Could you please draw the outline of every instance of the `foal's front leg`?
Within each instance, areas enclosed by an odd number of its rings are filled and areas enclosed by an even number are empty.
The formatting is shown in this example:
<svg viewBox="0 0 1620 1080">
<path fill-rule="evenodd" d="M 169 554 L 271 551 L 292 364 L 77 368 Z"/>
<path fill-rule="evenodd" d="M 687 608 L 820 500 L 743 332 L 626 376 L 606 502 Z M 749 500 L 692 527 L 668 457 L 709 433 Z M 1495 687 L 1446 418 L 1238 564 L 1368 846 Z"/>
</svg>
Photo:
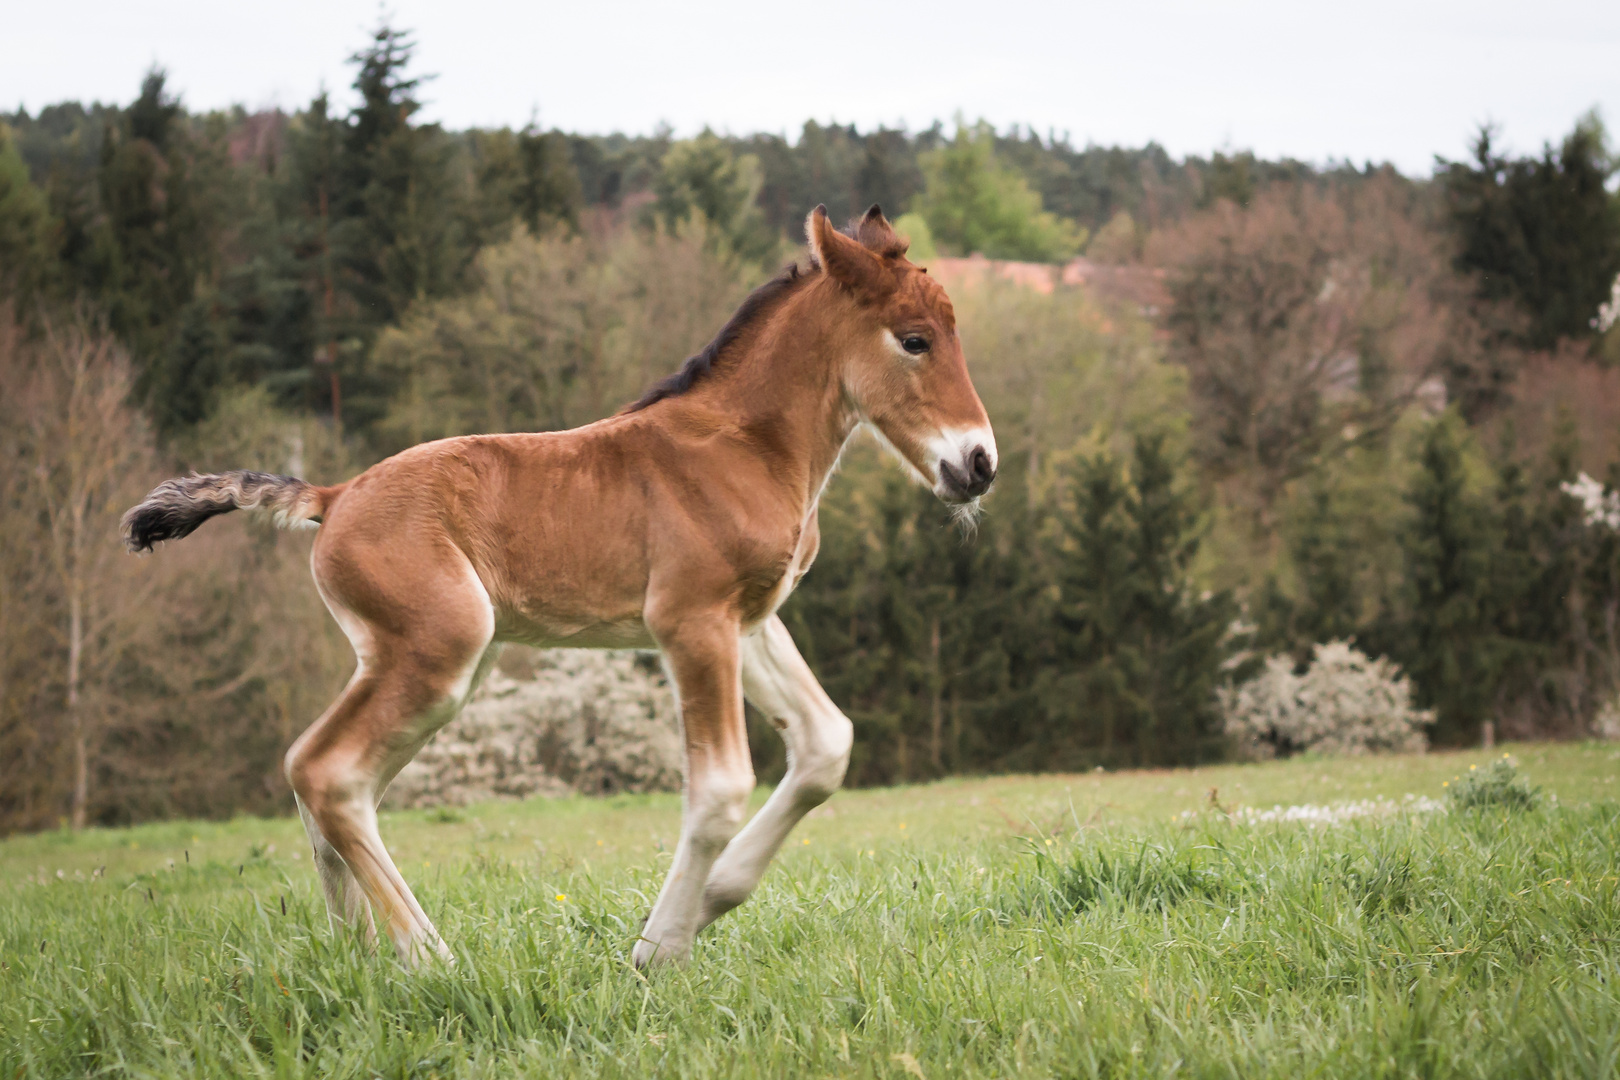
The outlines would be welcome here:
<svg viewBox="0 0 1620 1080">
<path fill-rule="evenodd" d="M 734 619 L 718 616 L 711 618 L 689 618 L 659 639 L 675 681 L 687 756 L 682 830 L 670 871 L 632 955 L 637 967 L 658 960 L 687 958 L 699 924 L 704 887 L 716 859 L 740 826 L 754 782 L 744 723 L 737 624 Z"/>
<path fill-rule="evenodd" d="M 852 724 L 829 698 L 797 649 L 782 621 L 773 614 L 762 627 L 742 640 L 742 676 L 746 698 L 779 728 L 787 745 L 788 770 L 766 804 L 725 849 L 709 875 L 699 929 L 744 902 L 792 829 L 808 812 L 831 796 L 843 782 L 853 740 Z"/>
</svg>

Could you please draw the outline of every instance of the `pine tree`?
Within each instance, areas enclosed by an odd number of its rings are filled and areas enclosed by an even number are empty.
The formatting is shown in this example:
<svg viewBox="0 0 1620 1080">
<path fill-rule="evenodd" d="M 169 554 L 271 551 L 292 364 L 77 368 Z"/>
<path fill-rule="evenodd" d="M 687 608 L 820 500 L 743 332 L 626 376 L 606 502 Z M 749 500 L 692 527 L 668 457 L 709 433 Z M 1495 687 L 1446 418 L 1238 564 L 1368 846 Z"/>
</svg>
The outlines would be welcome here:
<svg viewBox="0 0 1620 1080">
<path fill-rule="evenodd" d="M 1490 719 L 1502 645 L 1492 626 L 1492 554 L 1498 538 L 1487 505 L 1470 487 L 1468 463 L 1469 435 L 1460 418 L 1453 411 L 1430 424 L 1419 449 L 1418 471 L 1406 496 L 1412 517 L 1404 538 L 1406 607 L 1402 666 L 1416 682 L 1426 705 L 1436 708 L 1438 714 L 1433 736 L 1437 742 L 1456 744 L 1472 741 L 1482 720 Z"/>
<path fill-rule="evenodd" d="M 32 183 L 27 167 L 16 147 L 9 127 L 0 122 L 0 301 L 10 300 L 19 315 L 26 314 L 38 295 L 52 284 L 59 271 L 53 249 L 56 227 L 45 194 Z"/>
<path fill-rule="evenodd" d="M 436 125 L 414 124 L 422 78 L 406 74 L 416 46 L 409 33 L 384 25 L 373 32 L 371 45 L 350 59 L 358 67 L 354 87 L 362 98 L 340 130 L 324 221 L 333 270 L 328 271 L 335 289 L 347 294 L 348 303 L 333 305 L 333 319 L 342 329 L 330 328 L 317 349 L 335 349 L 338 355 L 322 357 L 342 371 L 343 418 L 363 428 L 385 411 L 388 391 L 367 368 L 364 361 L 371 339 L 382 326 L 398 320 L 413 302 L 449 294 L 458 284 L 474 250 L 466 227 L 466 204 L 453 167 L 454 145 Z M 322 319 L 326 318 L 323 280 Z"/>
<path fill-rule="evenodd" d="M 762 181 L 758 158 L 748 154 L 736 155 L 721 138 L 706 130 L 695 138 L 675 143 L 664 156 L 652 185 L 655 199 L 649 208 L 650 216 L 672 234 L 696 219 L 708 226 L 708 239 L 724 255 L 763 265 L 773 262 L 780 250 L 780 237 L 769 228 L 756 203 Z"/>
<path fill-rule="evenodd" d="M 478 159 L 478 213 L 481 239 L 486 242 L 496 239 L 515 219 L 536 236 L 558 223 L 576 229 L 584 200 L 579 177 L 572 160 L 567 137 L 559 131 L 541 132 L 532 125 L 517 133 L 509 130 L 473 134 L 473 146 Z"/>
<path fill-rule="evenodd" d="M 1354 538 L 1346 528 L 1329 479 L 1320 475 L 1304 494 L 1306 508 L 1288 540 L 1289 556 L 1294 568 L 1299 600 L 1294 607 L 1291 644 L 1299 656 L 1307 655 L 1311 644 L 1353 639 L 1359 631 L 1357 578 L 1357 550 Z"/>
<path fill-rule="evenodd" d="M 1550 347 L 1561 337 L 1585 339 L 1592 335 L 1591 321 L 1620 271 L 1620 202 L 1605 187 L 1617 166 L 1605 148 L 1603 128 L 1593 115 L 1581 119 L 1557 150 L 1548 145 L 1540 158 L 1513 159 L 1495 152 L 1491 128 L 1482 129 L 1475 142 L 1473 163 L 1443 162 L 1439 173 L 1453 231 L 1460 242 L 1457 268 L 1476 275 L 1478 292 L 1484 299 L 1509 301 L 1517 305 L 1529 320 L 1527 343 L 1538 348 Z"/>
<path fill-rule="evenodd" d="M 1197 516 L 1190 495 L 1177 487 L 1173 463 L 1160 436 L 1137 437 L 1130 477 L 1106 451 L 1083 460 L 1075 472 L 1072 510 L 1061 519 L 1067 547 L 1058 556 L 1061 599 L 1057 620 L 1060 669 L 1046 680 L 1042 696 L 1053 719 L 1069 730 L 1054 735 L 1054 750 L 1072 767 L 1093 759 L 1105 764 L 1159 764 L 1215 757 L 1218 747 L 1214 692 L 1230 647 L 1226 636 L 1237 611 L 1230 594 L 1196 594 L 1189 574 L 1200 542 Z"/>
</svg>

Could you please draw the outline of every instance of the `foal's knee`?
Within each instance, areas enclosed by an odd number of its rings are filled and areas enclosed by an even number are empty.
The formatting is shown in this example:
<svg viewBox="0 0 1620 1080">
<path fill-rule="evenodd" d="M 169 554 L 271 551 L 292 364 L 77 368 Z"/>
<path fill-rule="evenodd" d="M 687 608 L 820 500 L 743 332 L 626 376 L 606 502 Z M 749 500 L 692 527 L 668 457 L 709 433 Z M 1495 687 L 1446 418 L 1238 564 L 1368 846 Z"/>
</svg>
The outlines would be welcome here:
<svg viewBox="0 0 1620 1080">
<path fill-rule="evenodd" d="M 701 787 L 695 787 L 689 794 L 687 813 L 690 819 L 688 833 L 693 844 L 718 854 L 739 830 L 746 814 L 748 800 L 754 786 L 752 770 L 720 773 L 712 773 L 704 779 Z"/>
</svg>

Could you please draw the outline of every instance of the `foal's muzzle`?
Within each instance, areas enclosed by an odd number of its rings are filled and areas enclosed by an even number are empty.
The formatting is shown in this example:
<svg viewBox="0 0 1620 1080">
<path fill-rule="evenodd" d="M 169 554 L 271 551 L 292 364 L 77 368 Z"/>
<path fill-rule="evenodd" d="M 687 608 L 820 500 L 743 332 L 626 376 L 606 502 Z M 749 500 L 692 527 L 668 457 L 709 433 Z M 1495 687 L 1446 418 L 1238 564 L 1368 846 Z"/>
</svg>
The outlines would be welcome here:
<svg viewBox="0 0 1620 1080">
<path fill-rule="evenodd" d="M 941 495 L 948 502 L 965 503 L 984 495 L 990 488 L 996 475 L 996 466 L 990 452 L 981 444 L 968 449 L 958 465 L 943 457 L 939 458 L 938 467 L 942 490 Z"/>
</svg>

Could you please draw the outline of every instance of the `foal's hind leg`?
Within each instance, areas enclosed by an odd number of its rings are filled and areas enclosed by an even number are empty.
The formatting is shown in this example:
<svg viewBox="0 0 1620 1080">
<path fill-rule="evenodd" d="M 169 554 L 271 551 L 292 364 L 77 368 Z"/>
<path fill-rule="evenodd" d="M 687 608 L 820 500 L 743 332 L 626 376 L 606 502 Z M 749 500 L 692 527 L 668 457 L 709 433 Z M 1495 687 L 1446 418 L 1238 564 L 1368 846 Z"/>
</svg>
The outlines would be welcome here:
<svg viewBox="0 0 1620 1080">
<path fill-rule="evenodd" d="M 295 801 L 312 847 L 314 860 L 321 881 L 331 923 L 335 927 L 343 925 L 359 928 L 369 942 L 378 936 L 372 910 L 357 879 L 334 847 L 327 840 L 309 809 L 295 793 Z M 476 690 L 498 657 L 500 646 L 496 644 L 486 649 L 467 695 Z M 409 755 L 395 755 L 400 764 L 391 772 L 378 778 L 376 802 L 379 806 L 388 785 L 403 765 L 413 756 L 414 752 Z"/>
<path fill-rule="evenodd" d="M 848 763 L 853 737 L 852 725 L 825 693 L 795 646 L 782 621 L 773 615 L 761 628 L 741 641 L 743 686 L 747 698 L 779 728 L 787 745 L 788 770 L 768 801 L 726 847 L 708 876 L 699 927 L 705 926 L 746 899 L 794 826 L 813 808 L 826 800 L 841 785 Z"/>
<path fill-rule="evenodd" d="M 378 833 L 376 806 L 389 782 L 435 732 L 457 713 L 492 660 L 493 615 L 486 596 L 469 569 L 455 581 L 428 583 L 435 613 L 434 621 L 388 620 L 398 630 L 384 631 L 375 619 L 363 623 L 345 609 L 338 617 L 362 656 L 360 670 L 334 706 L 294 743 L 287 756 L 287 773 L 307 823 L 341 861 L 370 907 L 377 908 L 402 960 L 414 965 L 431 950 L 448 961 L 453 958 L 392 861 Z M 321 866 L 330 904 L 343 916 L 354 918 L 354 900 L 346 879 Z M 318 864 L 324 848 L 316 842 Z"/>
<path fill-rule="evenodd" d="M 360 928 L 368 942 L 376 939 L 375 921 L 364 894 L 353 874 L 323 834 L 309 810 L 295 793 L 295 800 L 312 848 L 315 865 L 320 878 L 332 928 L 343 925 Z"/>
</svg>

